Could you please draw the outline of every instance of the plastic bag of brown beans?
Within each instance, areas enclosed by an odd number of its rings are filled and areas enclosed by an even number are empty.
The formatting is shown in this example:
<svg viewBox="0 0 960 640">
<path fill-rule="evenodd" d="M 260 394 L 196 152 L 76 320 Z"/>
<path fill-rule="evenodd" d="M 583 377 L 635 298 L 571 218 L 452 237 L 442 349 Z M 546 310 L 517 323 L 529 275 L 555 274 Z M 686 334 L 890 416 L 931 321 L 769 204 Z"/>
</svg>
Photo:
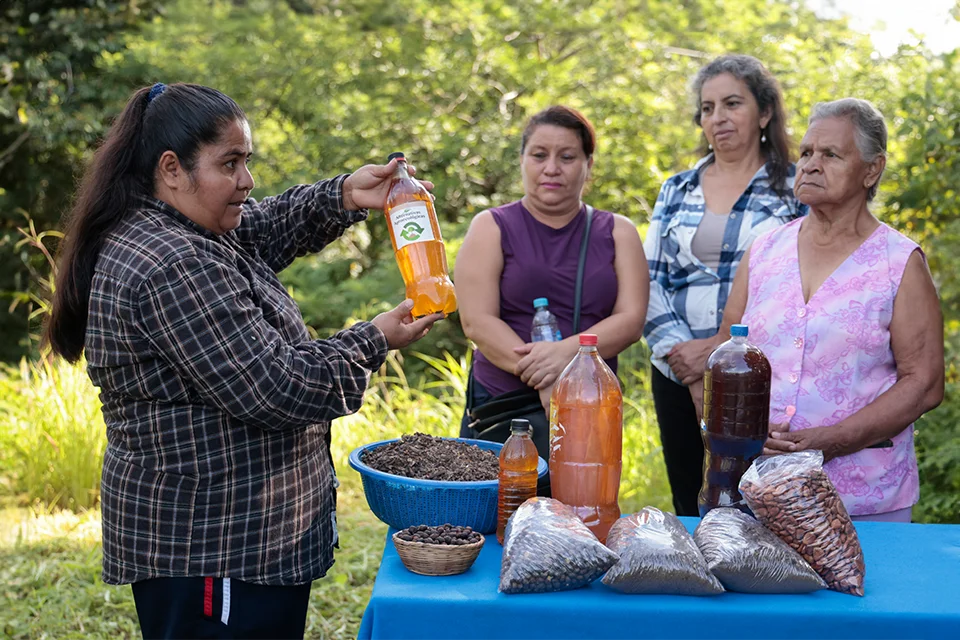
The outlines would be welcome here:
<svg viewBox="0 0 960 640">
<path fill-rule="evenodd" d="M 612 526 L 606 544 L 620 556 L 620 560 L 603 578 L 602 583 L 622 593 L 636 594 L 712 595 L 722 593 L 725 589 L 708 568 L 703 556 L 688 531 L 674 514 L 651 507 L 645 507 L 641 511 L 620 519 Z"/>
<path fill-rule="evenodd" d="M 744 474 L 739 485 L 739 490 L 756 517 L 763 525 L 800 554 L 824 580 L 830 589 L 853 595 L 864 595 L 865 566 L 862 551 L 855 528 L 835 488 L 823 469 L 823 456 L 821 451 L 803 451 L 784 455 L 758 457 Z"/>
<path fill-rule="evenodd" d="M 799 554 L 754 518 L 738 509 L 726 507 L 713 509 L 704 516 L 694 532 L 694 540 L 701 551 L 711 572 L 716 576 L 727 590 L 746 593 L 806 593 L 827 588 L 825 582 Z"/>
<path fill-rule="evenodd" d="M 596 580 L 617 561 L 617 555 L 598 540 L 571 508 L 554 499 L 534 497 L 524 502 L 510 518 L 506 527 L 499 590 L 507 594 L 552 592 L 580 588 Z"/>
</svg>

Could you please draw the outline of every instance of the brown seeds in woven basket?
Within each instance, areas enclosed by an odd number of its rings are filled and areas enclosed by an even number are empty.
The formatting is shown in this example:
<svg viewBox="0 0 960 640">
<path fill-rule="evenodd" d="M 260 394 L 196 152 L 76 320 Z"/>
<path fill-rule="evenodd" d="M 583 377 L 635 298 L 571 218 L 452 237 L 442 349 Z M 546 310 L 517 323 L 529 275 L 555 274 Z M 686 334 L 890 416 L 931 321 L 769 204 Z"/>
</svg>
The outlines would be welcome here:
<svg viewBox="0 0 960 640">
<path fill-rule="evenodd" d="M 398 532 L 397 537 L 402 540 L 409 542 L 420 542 L 428 544 L 461 546 L 480 542 L 481 535 L 468 526 L 453 526 L 448 524 L 437 526 L 418 525 L 409 527 Z"/>
</svg>

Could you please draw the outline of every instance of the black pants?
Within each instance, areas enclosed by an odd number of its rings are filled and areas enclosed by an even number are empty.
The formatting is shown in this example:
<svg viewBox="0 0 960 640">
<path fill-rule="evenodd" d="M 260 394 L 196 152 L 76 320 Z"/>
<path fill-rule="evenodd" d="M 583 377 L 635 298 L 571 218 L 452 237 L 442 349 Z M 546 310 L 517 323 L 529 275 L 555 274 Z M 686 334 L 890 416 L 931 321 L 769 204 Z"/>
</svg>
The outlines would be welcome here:
<svg viewBox="0 0 960 640">
<path fill-rule="evenodd" d="M 185 578 L 157 578 L 134 583 L 132 587 L 143 639 L 208 638 L 278 639 L 303 638 L 308 603 L 311 585 L 283 586 L 267 586 L 220 578 L 189 577 Z"/>
<path fill-rule="evenodd" d="M 699 516 L 698 497 L 703 477 L 704 448 L 694 405 L 687 386 L 675 383 L 652 366 L 652 390 L 659 427 L 665 463 L 672 492 L 675 511 L 677 516 Z"/>
</svg>

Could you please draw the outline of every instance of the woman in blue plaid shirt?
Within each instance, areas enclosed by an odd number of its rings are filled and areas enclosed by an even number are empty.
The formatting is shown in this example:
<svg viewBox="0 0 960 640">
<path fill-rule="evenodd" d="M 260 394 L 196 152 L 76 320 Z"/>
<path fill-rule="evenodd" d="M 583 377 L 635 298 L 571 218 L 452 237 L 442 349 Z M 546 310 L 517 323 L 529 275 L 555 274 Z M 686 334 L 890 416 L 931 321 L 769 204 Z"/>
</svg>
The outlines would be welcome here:
<svg viewBox="0 0 960 640">
<path fill-rule="evenodd" d="M 697 500 L 702 478 L 704 450 L 699 427 L 703 388 L 702 374 L 712 344 L 708 339 L 716 335 L 737 266 L 753 240 L 767 230 L 786 223 L 806 213 L 806 208 L 797 202 L 792 193 L 794 172 L 781 92 L 775 79 L 757 59 L 743 55 L 725 55 L 700 68 L 693 85 L 697 109 L 693 120 L 703 129 L 706 146 L 704 157 L 692 169 L 670 177 L 661 188 L 644 245 L 650 268 L 650 298 L 644 334 L 652 351 L 652 387 L 667 469 L 677 515 L 697 516 L 699 512 Z"/>
<path fill-rule="evenodd" d="M 303 636 L 311 583 L 330 568 L 336 543 L 336 480 L 329 451 L 332 419 L 359 410 L 370 374 L 383 365 L 388 349 L 402 347 L 423 336 L 439 314 L 413 321 L 410 300 L 368 322 L 360 322 L 325 340 L 311 340 L 298 308 L 276 275 L 299 255 L 320 250 L 384 202 L 395 164 L 362 166 L 356 173 L 293 188 L 258 202 L 248 196 L 255 185 L 248 164 L 253 149 L 247 116 L 233 100 L 216 90 L 193 84 L 158 85 L 137 90 L 111 129 L 85 175 L 62 246 L 55 296 L 46 336 L 55 353 L 74 363 L 84 355 L 92 382 L 100 389 L 108 440 L 101 483 L 104 583 L 131 584 L 144 638 L 286 638 Z"/>
</svg>

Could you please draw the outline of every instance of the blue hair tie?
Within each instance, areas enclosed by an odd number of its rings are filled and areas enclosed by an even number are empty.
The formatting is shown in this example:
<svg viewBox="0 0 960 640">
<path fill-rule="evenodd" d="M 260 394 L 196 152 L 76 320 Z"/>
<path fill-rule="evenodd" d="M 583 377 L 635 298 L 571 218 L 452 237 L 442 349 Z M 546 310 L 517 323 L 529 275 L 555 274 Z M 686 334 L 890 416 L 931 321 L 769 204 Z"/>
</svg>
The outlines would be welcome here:
<svg viewBox="0 0 960 640">
<path fill-rule="evenodd" d="M 156 97 L 163 93 L 166 88 L 165 84 L 158 82 L 151 89 L 148 95 L 148 104 L 152 102 Z"/>
</svg>

